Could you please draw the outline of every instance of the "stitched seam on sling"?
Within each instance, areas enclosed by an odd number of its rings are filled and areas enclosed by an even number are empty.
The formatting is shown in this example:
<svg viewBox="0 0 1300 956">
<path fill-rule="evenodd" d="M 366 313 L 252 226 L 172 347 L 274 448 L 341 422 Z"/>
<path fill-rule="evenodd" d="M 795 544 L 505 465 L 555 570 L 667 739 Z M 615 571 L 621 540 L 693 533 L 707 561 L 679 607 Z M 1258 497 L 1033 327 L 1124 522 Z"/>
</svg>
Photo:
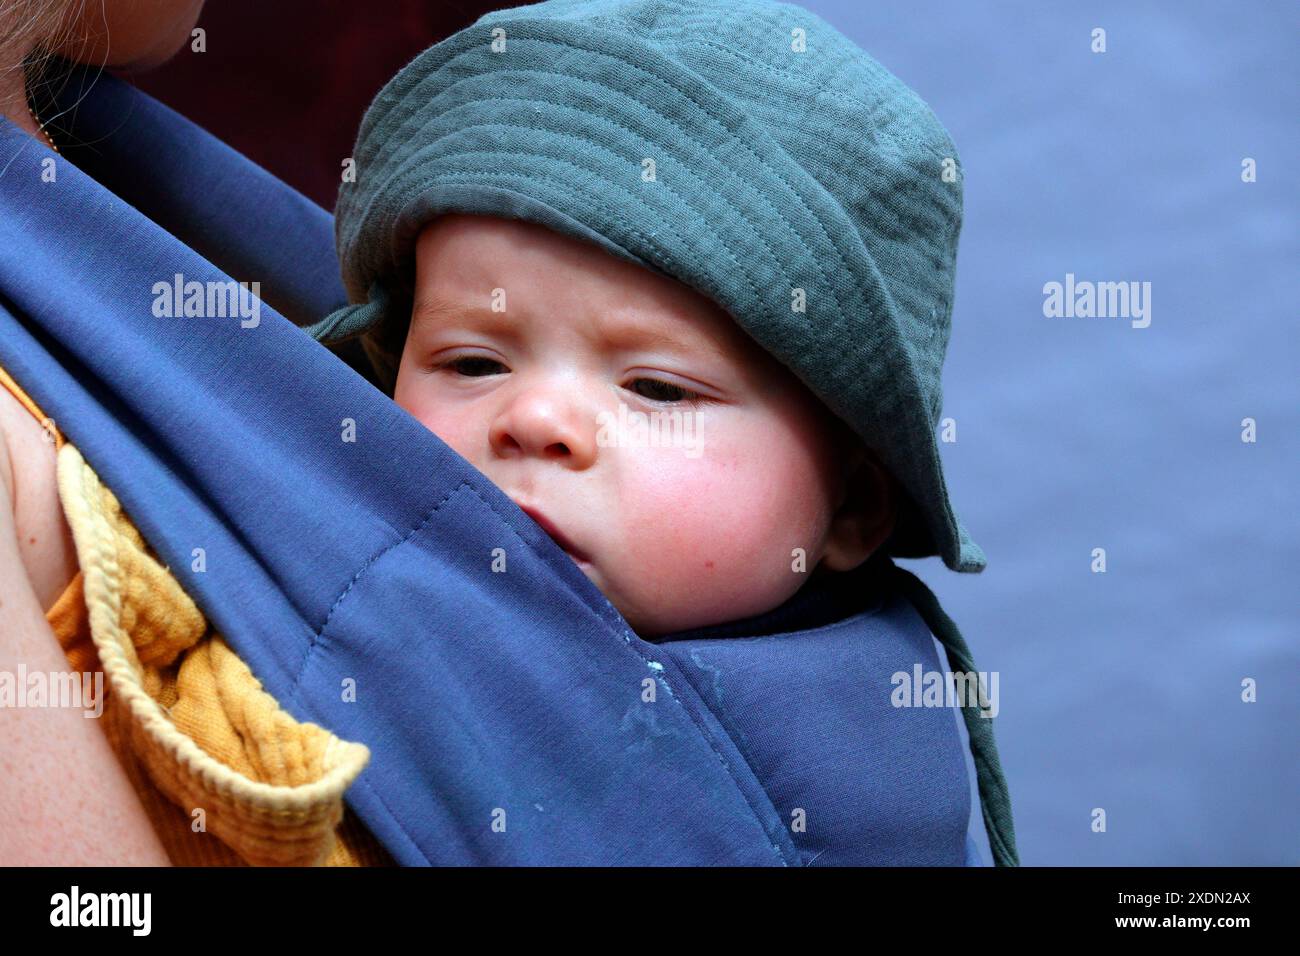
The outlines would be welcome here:
<svg viewBox="0 0 1300 956">
<path fill-rule="evenodd" d="M 332 605 L 324 623 L 315 631 L 291 691 L 292 696 L 297 697 L 302 677 L 319 643 L 317 639 L 322 635 L 334 613 L 361 577 L 384 555 L 405 543 L 424 528 L 449 499 L 463 488 L 467 488 L 495 515 L 523 546 L 536 556 L 541 557 L 533 546 L 520 536 L 509 520 L 496 509 L 470 481 L 462 481 L 432 507 L 415 527 L 398 541 L 383 548 L 367 559 Z M 779 846 L 771 840 L 759 810 L 741 785 L 725 755 L 721 752 L 711 734 L 665 681 L 664 685 L 670 695 L 704 737 L 733 784 L 750 810 L 776 856 L 785 865 L 789 865 Z M 631 634 L 619 624 L 621 620 L 608 616 L 613 607 L 593 605 L 575 590 L 570 592 L 591 610 L 618 635 L 631 650 L 648 666 L 651 661 L 631 639 Z M 379 800 L 391 822 L 428 861 L 428 856 L 374 789 L 367 787 Z M 701 698 L 701 705 L 707 707 Z"/>
<path fill-rule="evenodd" d="M 445 503 L 462 487 L 468 486 L 466 482 L 462 483 L 450 491 L 434 505 L 418 524 L 399 540 L 382 548 L 364 562 L 331 606 L 324 621 L 313 633 L 290 691 L 292 697 L 296 699 L 303 675 L 315 651 L 319 645 L 319 641 L 334 614 L 361 577 L 382 557 L 394 549 L 404 544 L 423 529 Z"/>
<path fill-rule="evenodd" d="M 786 860 L 779 846 L 773 842 L 764 825 L 759 810 L 754 804 L 736 776 L 726 758 L 718 748 L 711 733 L 704 727 L 696 716 L 682 702 L 665 681 L 664 685 L 672 698 L 690 719 L 697 729 L 705 738 L 725 771 L 730 778 L 744 801 L 754 815 L 761 831 L 768 840 L 771 848 L 784 865 L 789 865 Z M 597 612 L 616 632 L 624 641 L 627 646 L 648 666 L 653 661 L 643 653 L 631 639 L 631 633 L 619 625 L 621 618 L 617 620 L 606 617 L 607 607 L 594 607 L 590 609 Z M 468 481 L 461 484 L 470 488 L 486 506 L 501 518 L 506 525 L 525 546 L 536 553 L 508 522 L 477 489 Z M 662 672 L 659 672 L 657 679 L 662 679 Z M 663 662 L 655 661 L 654 663 L 664 666 Z M 707 707 L 701 698 L 701 705 Z M 753 774 L 752 766 L 749 771 Z"/>
</svg>

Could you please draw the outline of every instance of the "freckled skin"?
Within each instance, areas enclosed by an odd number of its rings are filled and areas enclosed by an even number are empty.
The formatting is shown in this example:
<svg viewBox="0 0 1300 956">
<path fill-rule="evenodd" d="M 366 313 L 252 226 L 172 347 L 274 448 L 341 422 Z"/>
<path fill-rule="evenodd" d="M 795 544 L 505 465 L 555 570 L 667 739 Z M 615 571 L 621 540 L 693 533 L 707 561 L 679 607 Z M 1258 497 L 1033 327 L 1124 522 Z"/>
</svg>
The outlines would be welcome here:
<svg viewBox="0 0 1300 956">
<path fill-rule="evenodd" d="M 459 313 L 412 325 L 401 359 L 394 400 L 514 498 L 538 508 L 591 560 L 578 564 L 640 634 L 648 636 L 740 618 L 775 608 L 801 587 L 826 552 L 837 503 L 843 499 L 842 433 L 834 429 L 830 413 L 790 372 L 749 338 L 722 308 L 682 284 L 530 222 L 456 214 L 441 217 L 423 230 L 416 249 L 416 311 L 433 299 L 490 309 L 493 289 L 505 289 L 510 337 L 485 329 L 480 320 Z M 695 408 L 703 452 L 692 458 L 684 448 L 599 444 L 600 414 L 617 415 L 620 403 L 642 413 L 692 408 L 683 402 L 657 403 L 631 389 L 636 379 L 652 378 L 717 398 Z M 718 358 L 697 347 L 618 347 L 607 333 L 611 324 L 658 330 L 721 350 Z M 494 374 L 464 374 L 460 367 L 429 368 L 466 355 L 494 362 Z M 792 572 L 794 548 L 806 549 L 807 573 Z"/>
</svg>

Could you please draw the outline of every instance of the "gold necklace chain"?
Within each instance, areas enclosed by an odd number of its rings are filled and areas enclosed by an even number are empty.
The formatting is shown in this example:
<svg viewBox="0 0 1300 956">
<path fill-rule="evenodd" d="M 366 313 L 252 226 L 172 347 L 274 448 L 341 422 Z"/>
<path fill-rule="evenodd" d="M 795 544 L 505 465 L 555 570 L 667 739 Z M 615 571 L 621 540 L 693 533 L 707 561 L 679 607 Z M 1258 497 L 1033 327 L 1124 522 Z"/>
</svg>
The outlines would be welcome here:
<svg viewBox="0 0 1300 956">
<path fill-rule="evenodd" d="M 49 132 L 46 130 L 46 126 L 43 124 L 30 104 L 28 104 L 28 111 L 41 134 L 48 143 L 51 149 L 57 154 L 59 153 L 58 148 Z"/>
</svg>

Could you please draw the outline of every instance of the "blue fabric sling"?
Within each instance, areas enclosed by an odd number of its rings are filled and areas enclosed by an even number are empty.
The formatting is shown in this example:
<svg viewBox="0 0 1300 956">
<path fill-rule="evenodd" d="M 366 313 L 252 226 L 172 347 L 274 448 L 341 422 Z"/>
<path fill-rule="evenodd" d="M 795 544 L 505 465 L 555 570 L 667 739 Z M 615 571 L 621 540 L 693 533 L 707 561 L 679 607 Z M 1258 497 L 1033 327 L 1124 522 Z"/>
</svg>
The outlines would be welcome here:
<svg viewBox="0 0 1300 956">
<path fill-rule="evenodd" d="M 897 588 L 869 586 L 907 575 L 887 562 L 834 582 L 814 580 L 783 607 L 755 618 L 644 642 L 555 543 L 480 472 L 298 327 L 344 304 L 328 214 L 173 112 L 119 80 L 79 73 L 63 92 L 66 157 L 58 157 L 0 117 L 0 362 L 70 437 L 211 622 L 288 712 L 370 746 L 373 760 L 348 792 L 348 802 L 399 863 L 407 864 L 979 864 L 970 836 L 969 779 L 953 710 L 891 707 L 890 675 L 940 665 L 927 622 Z M 156 287 L 181 282 L 260 282 L 259 319 L 155 316 Z M 205 549 L 206 571 L 192 571 L 193 549 Z M 345 702 L 340 687 L 350 678 L 358 698 Z"/>
</svg>

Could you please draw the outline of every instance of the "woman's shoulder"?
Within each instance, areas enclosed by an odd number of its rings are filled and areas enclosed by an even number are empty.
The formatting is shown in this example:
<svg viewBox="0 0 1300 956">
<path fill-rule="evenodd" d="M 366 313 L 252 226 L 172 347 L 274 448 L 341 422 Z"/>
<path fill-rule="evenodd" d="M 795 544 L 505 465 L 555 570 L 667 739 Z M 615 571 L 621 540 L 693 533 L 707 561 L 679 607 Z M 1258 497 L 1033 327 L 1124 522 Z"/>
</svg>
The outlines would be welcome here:
<svg viewBox="0 0 1300 956">
<path fill-rule="evenodd" d="M 41 607 L 46 610 L 51 608 L 77 574 L 78 562 L 71 531 L 58 494 L 56 445 L 51 433 L 9 389 L 0 387 L 0 469 L 7 494 L 0 498 L 0 506 L 11 510 L 20 558 Z"/>
</svg>

